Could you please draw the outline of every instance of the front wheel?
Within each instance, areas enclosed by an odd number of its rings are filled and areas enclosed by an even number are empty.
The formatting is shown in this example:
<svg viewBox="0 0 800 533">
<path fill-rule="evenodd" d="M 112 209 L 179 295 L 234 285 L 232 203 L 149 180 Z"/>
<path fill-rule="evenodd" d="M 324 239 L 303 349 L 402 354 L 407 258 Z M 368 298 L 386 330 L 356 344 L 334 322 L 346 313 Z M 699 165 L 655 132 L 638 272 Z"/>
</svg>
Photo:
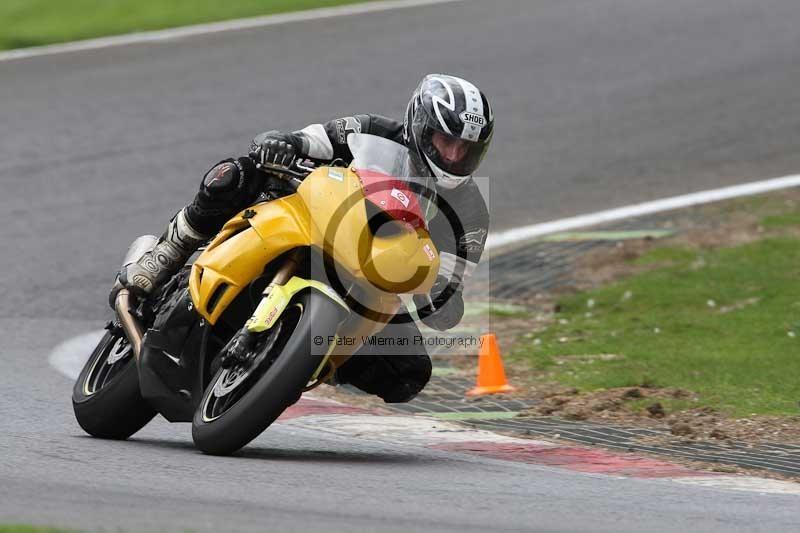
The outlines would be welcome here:
<svg viewBox="0 0 800 533">
<path fill-rule="evenodd" d="M 72 400 L 74 412 L 79 425 L 90 435 L 100 438 L 117 439 L 124 440 L 140 430 L 156 415 L 156 411 L 142 398 L 139 387 L 139 379 L 132 347 L 119 327 L 107 331 L 90 356 L 73 388 Z"/>
<path fill-rule="evenodd" d="M 335 334 L 343 317 L 343 310 L 338 304 L 314 290 L 306 290 L 295 297 L 272 328 L 260 334 L 246 362 L 218 371 L 208 386 L 193 419 L 193 438 L 197 447 L 205 453 L 216 455 L 226 455 L 234 452 L 254 439 L 278 418 L 283 411 L 299 399 L 303 389 L 322 361 L 322 357 L 314 354 L 319 352 L 318 342 L 311 341 L 320 337 L 326 341 Z"/>
</svg>

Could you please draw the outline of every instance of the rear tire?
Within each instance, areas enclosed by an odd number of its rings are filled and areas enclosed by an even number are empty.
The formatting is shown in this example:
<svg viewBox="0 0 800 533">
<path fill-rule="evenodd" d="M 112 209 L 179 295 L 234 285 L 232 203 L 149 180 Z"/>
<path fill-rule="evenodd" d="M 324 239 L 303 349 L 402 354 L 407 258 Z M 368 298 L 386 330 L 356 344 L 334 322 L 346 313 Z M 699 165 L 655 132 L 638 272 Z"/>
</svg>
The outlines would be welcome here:
<svg viewBox="0 0 800 533">
<path fill-rule="evenodd" d="M 299 400 L 303 389 L 322 361 L 322 357 L 312 355 L 312 338 L 320 336 L 327 342 L 328 337 L 335 334 L 342 319 L 342 307 L 315 290 L 305 290 L 294 298 L 273 328 L 263 335 L 294 322 L 290 317 L 299 307 L 300 315 L 284 339 L 277 338 L 274 344 L 267 342 L 260 353 L 262 359 L 254 367 L 253 374 L 226 393 L 239 396 L 231 399 L 231 405 L 224 404 L 221 396 L 215 395 L 215 389 L 225 384 L 226 377 L 235 383 L 235 378 L 225 369 L 220 369 L 207 387 L 193 420 L 193 438 L 197 448 L 205 453 L 215 455 L 228 455 L 248 444 L 268 427 L 290 406 Z M 316 346 L 314 351 L 319 352 L 320 348 Z M 236 392 L 239 387 L 245 390 Z"/>
<path fill-rule="evenodd" d="M 139 377 L 131 347 L 121 330 L 113 330 L 107 332 L 95 348 L 81 372 L 73 388 L 72 402 L 75 416 L 79 424 L 89 435 L 100 438 L 122 440 L 126 439 L 144 427 L 155 416 L 156 411 L 142 398 L 139 387 Z"/>
</svg>

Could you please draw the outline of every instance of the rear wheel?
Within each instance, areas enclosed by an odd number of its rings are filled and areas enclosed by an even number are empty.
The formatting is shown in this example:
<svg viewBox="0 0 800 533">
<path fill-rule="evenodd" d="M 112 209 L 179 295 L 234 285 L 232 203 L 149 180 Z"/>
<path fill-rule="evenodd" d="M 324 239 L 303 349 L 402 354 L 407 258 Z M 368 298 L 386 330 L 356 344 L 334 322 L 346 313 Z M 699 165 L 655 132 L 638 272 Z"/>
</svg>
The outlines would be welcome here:
<svg viewBox="0 0 800 533">
<path fill-rule="evenodd" d="M 326 340 L 335 334 L 342 316 L 339 305 L 315 291 L 307 290 L 295 297 L 272 328 L 260 334 L 246 361 L 218 371 L 207 388 L 193 419 L 193 438 L 196 445 L 203 452 L 216 455 L 227 455 L 243 447 L 267 428 L 288 407 L 299 399 L 303 389 L 323 360 L 321 355 L 311 355 L 320 351 L 318 343 L 312 348 L 312 338 L 321 337 Z"/>
<path fill-rule="evenodd" d="M 95 437 L 113 439 L 126 439 L 141 429 L 155 416 L 156 412 L 142 397 L 139 388 L 139 379 L 132 347 L 120 328 L 115 328 L 107 331 L 90 356 L 73 388 L 72 402 L 75 415 L 80 426 L 89 434 Z"/>
</svg>

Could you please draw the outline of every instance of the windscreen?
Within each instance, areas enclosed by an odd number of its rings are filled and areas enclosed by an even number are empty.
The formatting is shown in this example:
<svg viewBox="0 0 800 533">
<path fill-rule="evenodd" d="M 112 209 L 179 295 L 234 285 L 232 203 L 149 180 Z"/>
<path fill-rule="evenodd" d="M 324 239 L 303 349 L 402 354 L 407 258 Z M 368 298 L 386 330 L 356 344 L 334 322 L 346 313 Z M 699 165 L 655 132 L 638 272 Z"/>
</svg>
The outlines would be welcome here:
<svg viewBox="0 0 800 533">
<path fill-rule="evenodd" d="M 411 163 L 407 147 L 385 138 L 367 134 L 352 133 L 348 137 L 348 145 L 353 156 L 352 167 L 357 170 L 366 170 L 386 175 L 408 183 L 409 189 L 415 192 L 426 223 L 430 221 L 436 214 L 436 190 L 432 178 L 415 176 L 415 172 Z"/>
</svg>

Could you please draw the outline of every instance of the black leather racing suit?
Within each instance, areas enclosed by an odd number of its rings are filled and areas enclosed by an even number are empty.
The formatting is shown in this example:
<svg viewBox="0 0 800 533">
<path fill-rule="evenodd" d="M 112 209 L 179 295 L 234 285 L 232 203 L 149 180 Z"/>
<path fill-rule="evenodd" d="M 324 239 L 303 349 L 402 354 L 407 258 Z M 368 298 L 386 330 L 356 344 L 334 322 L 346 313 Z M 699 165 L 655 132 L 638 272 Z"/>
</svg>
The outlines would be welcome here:
<svg viewBox="0 0 800 533">
<path fill-rule="evenodd" d="M 460 286 L 475 268 L 482 254 L 489 227 L 488 210 L 476 183 L 471 179 L 454 190 L 437 189 L 439 212 L 430 223 L 430 232 L 441 258 L 440 273 Z M 389 402 L 407 401 L 417 394 L 430 379 L 431 363 L 424 346 L 410 341 L 406 347 L 375 344 L 365 346 L 340 369 L 337 375 L 340 381 L 352 384 Z M 249 156 L 221 161 L 205 174 L 198 193 L 186 211 L 188 222 L 199 232 L 210 235 L 219 231 L 224 223 L 238 212 L 257 201 L 265 186 L 265 175 L 257 169 Z M 348 165 L 352 159 L 346 137 L 352 133 L 366 133 L 386 138 L 404 145 L 402 123 L 379 115 L 363 114 L 336 119 L 323 124 L 314 124 L 287 135 L 301 156 L 323 163 L 339 159 Z M 419 339 L 419 330 L 412 321 L 393 321 L 377 336 L 392 338 Z M 254 139 L 254 147 L 263 134 Z"/>
</svg>

